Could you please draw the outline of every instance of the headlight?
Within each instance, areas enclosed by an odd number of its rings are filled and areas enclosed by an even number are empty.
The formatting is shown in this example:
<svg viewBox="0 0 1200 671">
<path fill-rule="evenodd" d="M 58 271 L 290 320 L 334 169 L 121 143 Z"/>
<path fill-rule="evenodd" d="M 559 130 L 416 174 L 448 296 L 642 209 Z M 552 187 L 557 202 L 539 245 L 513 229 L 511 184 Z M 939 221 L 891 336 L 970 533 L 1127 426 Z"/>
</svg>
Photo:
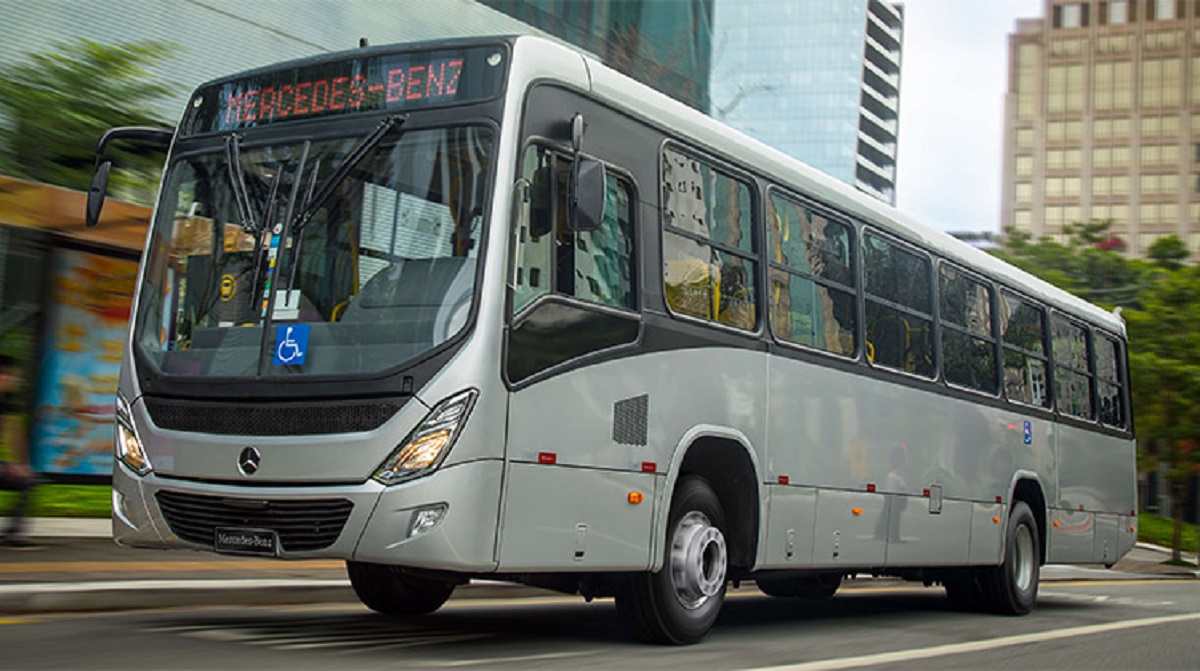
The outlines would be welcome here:
<svg viewBox="0 0 1200 671">
<path fill-rule="evenodd" d="M 133 423 L 131 411 L 128 402 L 118 393 L 115 408 L 115 455 L 118 460 L 135 473 L 139 475 L 145 475 L 150 472 L 152 468 Z"/>
<path fill-rule="evenodd" d="M 467 418 L 478 394 L 476 390 L 470 389 L 450 397 L 435 406 L 399 447 L 383 462 L 373 475 L 374 479 L 387 486 L 434 470 L 451 448 Z"/>
</svg>

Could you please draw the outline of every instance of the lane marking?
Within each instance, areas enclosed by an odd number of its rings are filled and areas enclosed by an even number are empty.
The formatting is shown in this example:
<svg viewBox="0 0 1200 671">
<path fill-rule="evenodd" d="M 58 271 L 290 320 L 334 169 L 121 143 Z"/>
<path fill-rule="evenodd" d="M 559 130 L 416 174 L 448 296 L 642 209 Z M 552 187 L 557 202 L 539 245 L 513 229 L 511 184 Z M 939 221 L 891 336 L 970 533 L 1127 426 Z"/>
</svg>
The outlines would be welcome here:
<svg viewBox="0 0 1200 671">
<path fill-rule="evenodd" d="M 424 664 L 430 667 L 449 668 L 478 665 L 485 666 L 508 663 L 538 661 L 586 656 L 603 652 L 599 650 L 586 650 L 584 651 L 577 651 L 508 657 L 491 657 L 479 659 L 440 661 L 431 661 Z"/>
<path fill-rule="evenodd" d="M 1090 625 L 1052 631 L 1011 636 L 964 643 L 950 644 L 919 649 L 904 650 L 852 657 L 821 660 L 796 664 L 767 667 L 757 667 L 752 671 L 809 671 L 859 668 L 952 655 L 984 651 L 993 649 L 1081 636 L 1093 635 L 1129 629 L 1196 620 L 1200 620 L 1200 613 L 1192 613 Z"/>
<path fill-rule="evenodd" d="M 35 618 L 0 618 L 0 626 L 7 625 L 16 625 L 34 623 L 41 621 Z"/>
</svg>

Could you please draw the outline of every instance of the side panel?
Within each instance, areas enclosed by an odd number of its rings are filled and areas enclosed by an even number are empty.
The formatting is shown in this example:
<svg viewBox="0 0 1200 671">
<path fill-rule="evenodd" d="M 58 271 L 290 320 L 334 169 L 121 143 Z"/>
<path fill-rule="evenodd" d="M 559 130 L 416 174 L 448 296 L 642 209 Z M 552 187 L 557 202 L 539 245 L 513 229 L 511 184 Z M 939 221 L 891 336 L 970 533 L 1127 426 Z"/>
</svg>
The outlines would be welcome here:
<svg viewBox="0 0 1200 671">
<path fill-rule="evenodd" d="M 1093 561 L 1094 549 L 1095 515 L 1089 512 L 1058 509 L 1051 509 L 1049 513 L 1051 519 L 1048 537 L 1048 545 L 1047 562 L 1052 563 L 1087 563 Z"/>
<path fill-rule="evenodd" d="M 816 526 L 812 562 L 814 566 L 840 566 L 850 568 L 883 567 L 886 556 L 887 499 L 884 495 L 845 491 L 823 490 L 818 492 Z"/>
<path fill-rule="evenodd" d="M 808 487 L 773 485 L 766 487 L 770 497 L 766 546 L 759 551 L 763 559 L 763 566 L 773 568 L 804 566 L 812 564 L 813 538 L 817 501 L 817 489 Z"/>
<path fill-rule="evenodd" d="M 1007 508 L 1004 504 L 986 503 L 972 503 L 970 545 L 968 563 L 980 565 L 995 565 L 1000 563 L 1006 525 Z"/>
<path fill-rule="evenodd" d="M 1091 511 L 1127 514 L 1136 508 L 1136 460 L 1134 443 L 1126 438 L 1100 435 L 1070 426 L 1059 426 L 1058 431 L 1058 445 L 1059 461 L 1058 480 L 1059 486 L 1058 499 L 1050 505 L 1073 510 L 1082 509 Z"/>
<path fill-rule="evenodd" d="M 942 500 L 940 513 L 931 512 L 931 506 L 937 503 L 931 498 L 910 496 L 890 495 L 890 501 L 887 563 L 888 567 L 950 565 L 966 563 L 969 555 L 972 503 L 956 500 Z"/>
<path fill-rule="evenodd" d="M 539 464 L 513 463 L 508 468 L 509 503 L 506 513 L 500 559 L 501 566 L 508 571 L 642 569 L 648 568 L 651 523 L 653 518 L 656 487 L 661 478 L 649 474 L 581 469 Z M 629 495 L 636 492 L 644 497 L 640 504 L 631 503 Z"/>
<path fill-rule="evenodd" d="M 530 551 L 530 535 L 542 537 L 537 528 L 544 527 L 551 538 L 581 522 L 588 525 L 588 537 L 643 538 L 640 555 L 621 554 L 624 563 L 607 568 L 643 569 L 651 562 L 651 535 L 628 530 L 626 514 L 580 517 L 582 511 L 607 507 L 598 497 L 615 500 L 610 510 L 623 511 L 628 491 L 652 492 L 647 473 L 667 474 L 678 444 L 693 427 L 701 423 L 737 428 L 753 446 L 763 445 L 764 402 L 761 394 L 766 356 L 749 350 L 703 348 L 640 354 L 567 371 L 511 393 L 507 446 L 509 464 L 499 553 L 502 571 L 544 568 L 546 552 Z M 553 567 L 567 571 L 576 565 L 572 555 Z M 669 491 L 659 491 L 656 506 L 669 505 Z M 648 501 L 639 506 L 639 515 L 652 509 Z M 580 511 L 566 516 L 561 511 Z"/>
</svg>

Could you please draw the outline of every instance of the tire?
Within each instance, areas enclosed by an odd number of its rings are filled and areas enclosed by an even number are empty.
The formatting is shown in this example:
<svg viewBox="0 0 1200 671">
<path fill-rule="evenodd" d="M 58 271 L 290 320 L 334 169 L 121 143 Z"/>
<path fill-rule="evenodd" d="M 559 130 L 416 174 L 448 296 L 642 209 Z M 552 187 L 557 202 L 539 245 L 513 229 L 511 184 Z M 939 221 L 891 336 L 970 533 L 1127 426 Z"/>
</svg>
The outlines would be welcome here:
<svg viewBox="0 0 1200 671">
<path fill-rule="evenodd" d="M 453 583 L 427 579 L 403 573 L 399 568 L 385 565 L 347 561 L 347 571 L 353 588 L 360 601 L 369 608 L 380 613 L 393 616 L 416 616 L 434 612 L 446 602 L 455 588 Z"/>
<path fill-rule="evenodd" d="M 766 576 L 755 579 L 758 589 L 769 596 L 785 598 L 799 598 L 813 600 L 826 600 L 832 598 L 840 586 L 842 575 L 835 573 L 824 573 L 815 575 L 803 576 L 780 577 Z"/>
<path fill-rule="evenodd" d="M 1031 611 L 1036 600 L 1040 570 L 1041 554 L 1037 523 L 1027 504 L 1018 500 L 1010 511 L 1005 544 L 1004 562 L 999 566 L 989 570 L 985 584 L 987 605 L 992 612 L 1008 615 L 1024 615 Z"/>
<path fill-rule="evenodd" d="M 617 608 L 638 639 L 651 643 L 681 645 L 695 643 L 703 639 L 715 622 L 724 601 L 728 560 L 724 535 L 725 521 L 723 507 L 707 480 L 697 476 L 686 476 L 677 484 L 671 504 L 666 541 L 666 556 L 661 571 L 634 574 L 617 594 Z"/>
</svg>

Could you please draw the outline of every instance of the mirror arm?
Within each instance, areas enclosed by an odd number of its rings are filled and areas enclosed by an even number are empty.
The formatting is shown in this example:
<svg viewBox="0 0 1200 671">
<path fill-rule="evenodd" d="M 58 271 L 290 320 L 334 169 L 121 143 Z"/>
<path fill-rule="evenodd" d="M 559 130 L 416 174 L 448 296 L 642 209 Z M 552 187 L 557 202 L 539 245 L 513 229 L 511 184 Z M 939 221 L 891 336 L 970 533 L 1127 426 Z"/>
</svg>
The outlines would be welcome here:
<svg viewBox="0 0 1200 671">
<path fill-rule="evenodd" d="M 88 190 L 85 214 L 85 224 L 89 229 L 98 223 L 106 195 L 109 176 L 113 161 L 105 156 L 105 151 L 109 143 L 115 141 L 123 141 L 146 145 L 152 148 L 168 151 L 176 130 L 169 128 L 135 126 L 111 128 L 104 132 L 97 145 L 96 158 L 92 179 Z"/>
</svg>

